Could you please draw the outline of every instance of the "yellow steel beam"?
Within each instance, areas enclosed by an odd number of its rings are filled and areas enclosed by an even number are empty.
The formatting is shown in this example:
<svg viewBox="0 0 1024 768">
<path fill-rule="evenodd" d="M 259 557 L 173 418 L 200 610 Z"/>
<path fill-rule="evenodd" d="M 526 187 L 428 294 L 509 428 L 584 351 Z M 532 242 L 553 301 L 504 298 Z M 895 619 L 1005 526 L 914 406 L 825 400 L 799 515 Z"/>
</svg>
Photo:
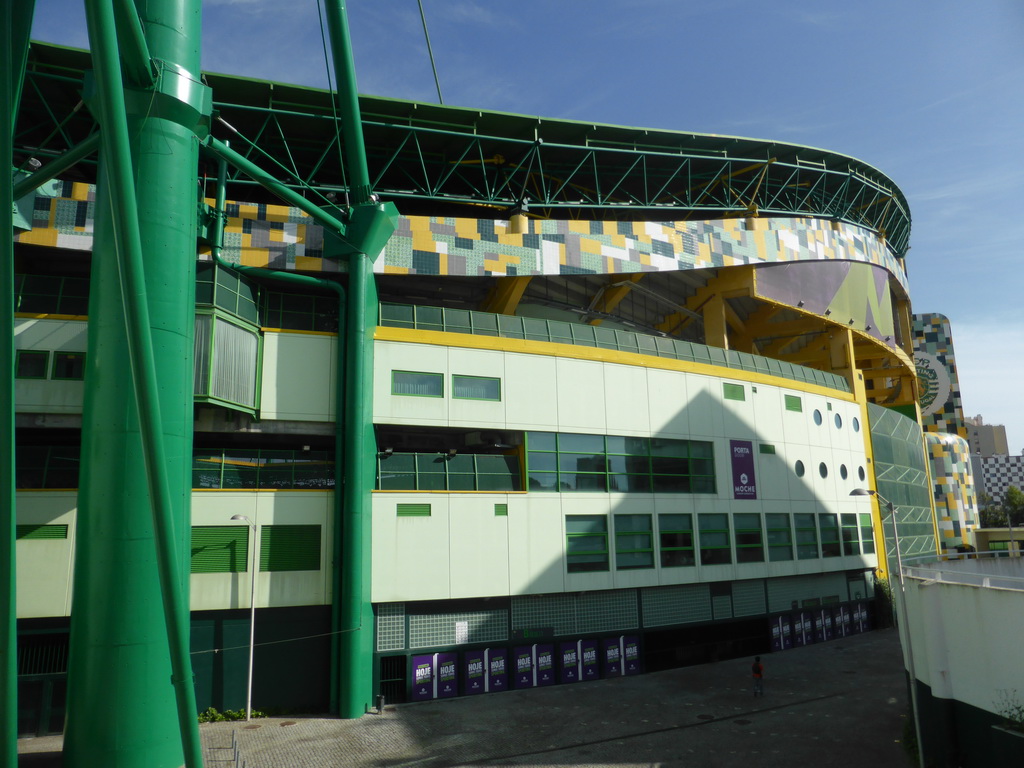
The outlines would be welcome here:
<svg viewBox="0 0 1024 768">
<path fill-rule="evenodd" d="M 531 276 L 512 276 L 498 278 L 486 300 L 481 307 L 481 311 L 507 315 L 514 315 L 517 307 L 531 279 Z"/>
<path fill-rule="evenodd" d="M 593 307 L 594 310 L 609 315 L 628 294 L 634 285 L 640 281 L 646 273 L 638 272 L 628 275 L 623 279 L 618 275 L 610 279 L 619 284 L 615 285 L 609 284 Z M 592 325 L 598 325 L 602 324 L 602 318 L 594 318 L 588 322 Z"/>
</svg>

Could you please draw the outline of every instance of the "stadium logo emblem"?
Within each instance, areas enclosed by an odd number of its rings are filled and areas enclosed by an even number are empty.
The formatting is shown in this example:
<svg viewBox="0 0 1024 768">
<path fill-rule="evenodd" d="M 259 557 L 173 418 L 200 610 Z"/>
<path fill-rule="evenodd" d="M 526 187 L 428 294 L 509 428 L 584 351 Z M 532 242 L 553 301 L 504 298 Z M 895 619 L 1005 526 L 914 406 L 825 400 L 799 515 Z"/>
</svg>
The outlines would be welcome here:
<svg viewBox="0 0 1024 768">
<path fill-rule="evenodd" d="M 942 409 L 950 395 L 950 378 L 946 366 L 936 356 L 918 351 L 915 355 L 915 362 L 919 385 L 919 405 L 923 416 L 931 415 Z"/>
</svg>

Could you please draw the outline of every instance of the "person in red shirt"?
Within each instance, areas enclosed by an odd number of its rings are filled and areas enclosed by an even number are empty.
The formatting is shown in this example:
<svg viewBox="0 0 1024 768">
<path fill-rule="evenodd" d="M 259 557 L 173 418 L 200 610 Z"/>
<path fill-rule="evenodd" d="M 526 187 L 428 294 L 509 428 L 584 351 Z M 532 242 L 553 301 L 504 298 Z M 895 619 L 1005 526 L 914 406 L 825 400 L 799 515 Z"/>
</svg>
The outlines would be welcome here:
<svg viewBox="0 0 1024 768">
<path fill-rule="evenodd" d="M 764 668 L 760 661 L 760 656 L 756 656 L 752 665 L 752 669 L 754 696 L 763 696 L 763 682 Z"/>
</svg>

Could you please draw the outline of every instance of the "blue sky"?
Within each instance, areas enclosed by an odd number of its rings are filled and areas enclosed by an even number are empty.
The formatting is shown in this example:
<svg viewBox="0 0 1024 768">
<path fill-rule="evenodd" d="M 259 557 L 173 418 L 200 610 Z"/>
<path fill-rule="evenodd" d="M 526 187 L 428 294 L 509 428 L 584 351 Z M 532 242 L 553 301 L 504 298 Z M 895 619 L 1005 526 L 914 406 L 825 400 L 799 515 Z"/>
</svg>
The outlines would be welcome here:
<svg viewBox="0 0 1024 768">
<path fill-rule="evenodd" d="M 1012 454 L 1024 450 L 1022 303 L 1021 251 L 1024 208 L 1024 4 L 1018 0 L 898 0 L 779 0 L 769 3 L 753 0 L 422 0 L 445 104 L 595 122 L 772 139 L 820 147 L 856 157 L 893 178 L 909 200 L 914 223 L 908 265 L 914 311 L 945 313 L 952 323 L 965 415 L 983 414 L 987 423 L 1005 424 Z M 327 83 L 316 0 L 207 0 L 204 5 L 203 67 L 207 70 L 319 86 Z M 437 98 L 416 0 L 348 0 L 360 92 L 434 102 Z M 88 48 L 81 0 L 37 0 L 34 38 Z"/>
</svg>

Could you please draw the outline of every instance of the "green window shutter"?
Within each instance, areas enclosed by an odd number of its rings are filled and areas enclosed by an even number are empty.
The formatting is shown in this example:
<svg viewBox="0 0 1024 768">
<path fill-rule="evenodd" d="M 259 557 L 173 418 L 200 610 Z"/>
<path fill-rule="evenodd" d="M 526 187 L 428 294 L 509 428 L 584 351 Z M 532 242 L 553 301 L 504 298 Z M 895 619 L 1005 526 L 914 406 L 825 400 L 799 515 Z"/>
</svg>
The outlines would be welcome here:
<svg viewBox="0 0 1024 768">
<path fill-rule="evenodd" d="M 67 539 L 68 535 L 68 525 L 64 524 L 44 524 L 40 525 L 25 524 L 21 525 L 16 525 L 16 540 L 40 540 Z"/>
<path fill-rule="evenodd" d="M 399 503 L 397 506 L 397 516 L 431 516 L 431 505 L 428 503 Z"/>
<path fill-rule="evenodd" d="M 730 383 L 723 383 L 723 394 L 726 400 L 745 401 L 745 391 L 743 385 L 741 385 Z"/>
<path fill-rule="evenodd" d="M 494 506 L 494 512 L 495 516 L 508 516 L 508 507 L 507 503 L 496 503 Z"/>
<path fill-rule="evenodd" d="M 249 536 L 249 526 L 223 525 L 225 526 L 193 526 L 191 544 L 191 573 L 232 573 L 245 572 L 247 568 Z"/>
<path fill-rule="evenodd" d="M 311 571 L 320 570 L 321 538 L 321 525 L 272 525 L 261 527 L 260 552 L 260 571 Z"/>
<path fill-rule="evenodd" d="M 792 395 L 785 395 L 785 407 L 787 411 L 798 412 L 802 412 L 802 402 L 800 397 Z"/>
</svg>

